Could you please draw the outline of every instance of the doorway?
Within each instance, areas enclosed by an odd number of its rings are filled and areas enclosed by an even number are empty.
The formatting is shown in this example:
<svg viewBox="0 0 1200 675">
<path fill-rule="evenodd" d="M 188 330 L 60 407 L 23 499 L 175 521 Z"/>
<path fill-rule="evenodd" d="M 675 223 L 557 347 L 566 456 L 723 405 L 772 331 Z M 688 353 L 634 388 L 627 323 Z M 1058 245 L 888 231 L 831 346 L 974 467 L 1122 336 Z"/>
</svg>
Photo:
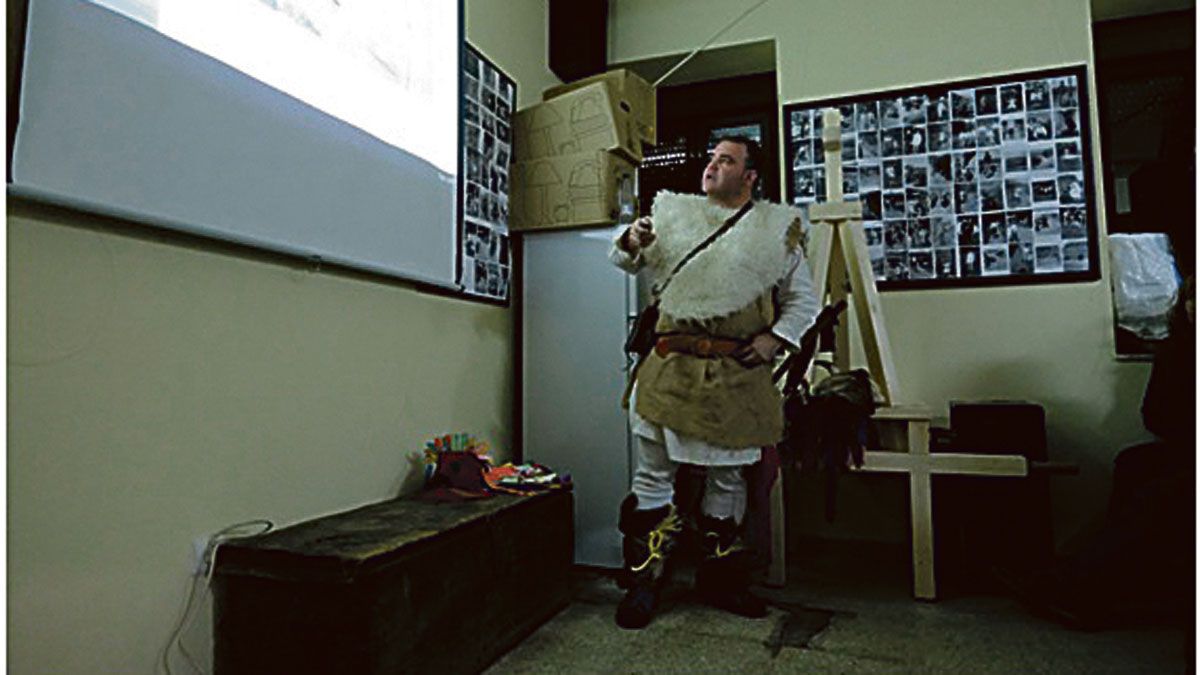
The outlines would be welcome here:
<svg viewBox="0 0 1200 675">
<path fill-rule="evenodd" d="M 660 190 L 699 195 L 701 176 L 717 138 L 723 135 L 742 135 L 757 141 L 762 148 L 763 166 L 760 170 L 761 180 L 756 187 L 755 198 L 778 202 L 780 197 L 778 114 L 778 102 L 775 71 L 661 87 L 657 92 L 659 143 L 647 152 L 638 173 L 639 213 L 649 214 L 654 197 Z"/>
</svg>

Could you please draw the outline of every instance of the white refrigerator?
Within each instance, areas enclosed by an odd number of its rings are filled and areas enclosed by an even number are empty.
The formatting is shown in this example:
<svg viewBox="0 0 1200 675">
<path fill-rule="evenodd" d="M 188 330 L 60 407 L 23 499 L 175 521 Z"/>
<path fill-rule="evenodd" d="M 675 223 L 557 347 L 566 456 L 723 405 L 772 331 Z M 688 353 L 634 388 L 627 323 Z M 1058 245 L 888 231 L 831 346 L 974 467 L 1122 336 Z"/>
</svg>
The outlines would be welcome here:
<svg viewBox="0 0 1200 675">
<path fill-rule="evenodd" d="M 626 382 L 628 363 L 623 347 L 628 326 L 638 310 L 638 280 L 612 265 L 608 259 L 609 248 L 618 228 L 603 228 L 525 233 L 521 238 L 523 271 L 521 344 L 523 454 L 525 461 L 535 461 L 571 475 L 574 483 L 575 519 L 575 563 L 603 567 L 621 567 L 621 537 L 616 527 L 620 502 L 629 491 L 633 465 L 627 416 L 620 403 Z"/>
</svg>

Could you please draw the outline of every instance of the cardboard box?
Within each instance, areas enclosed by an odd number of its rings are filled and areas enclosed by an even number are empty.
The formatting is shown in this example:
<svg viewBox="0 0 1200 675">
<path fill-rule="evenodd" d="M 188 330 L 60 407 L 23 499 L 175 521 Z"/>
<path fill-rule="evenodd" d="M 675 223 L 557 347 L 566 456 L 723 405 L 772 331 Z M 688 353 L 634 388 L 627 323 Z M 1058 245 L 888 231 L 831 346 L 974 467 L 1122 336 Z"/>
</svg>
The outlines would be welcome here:
<svg viewBox="0 0 1200 675">
<path fill-rule="evenodd" d="M 626 69 L 617 69 L 573 82 L 548 88 L 543 94 L 543 100 L 548 100 L 577 89 L 598 82 L 604 82 L 620 108 L 631 113 L 636 124 L 639 138 L 648 145 L 654 145 L 656 141 L 656 101 L 655 90 L 646 80 Z"/>
<path fill-rule="evenodd" d="M 637 135 L 636 125 L 630 113 L 620 109 L 604 82 L 597 82 L 519 111 L 513 117 L 514 149 L 514 161 L 529 161 L 542 158 L 602 150 L 618 152 L 634 162 L 640 162 L 642 158 L 641 142 Z"/>
<path fill-rule="evenodd" d="M 515 163 L 510 170 L 509 227 L 514 231 L 610 225 L 618 223 L 623 208 L 630 217 L 636 215 L 637 203 L 634 191 L 635 164 L 616 154 L 600 150 Z"/>
</svg>

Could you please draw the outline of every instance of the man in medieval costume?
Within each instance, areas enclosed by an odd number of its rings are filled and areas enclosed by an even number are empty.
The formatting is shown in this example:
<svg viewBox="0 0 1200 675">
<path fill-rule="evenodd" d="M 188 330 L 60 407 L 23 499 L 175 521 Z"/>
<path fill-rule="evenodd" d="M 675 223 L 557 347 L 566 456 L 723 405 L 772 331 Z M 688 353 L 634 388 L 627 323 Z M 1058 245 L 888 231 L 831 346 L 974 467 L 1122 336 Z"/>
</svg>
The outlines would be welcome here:
<svg viewBox="0 0 1200 675">
<path fill-rule="evenodd" d="M 820 310 L 803 250 L 807 222 L 801 210 L 751 199 L 762 169 L 757 143 L 735 136 L 719 139 L 702 176 L 703 197 L 662 192 L 655 197 L 651 217 L 640 219 L 621 233 L 610 254 L 613 263 L 631 274 L 648 267 L 653 276 L 660 315 L 654 327 L 653 348 L 639 363 L 628 402 L 637 458 L 631 494 L 621 503 L 619 527 L 624 536 L 624 595 L 615 617 L 621 628 L 640 629 L 652 621 L 676 543 L 692 527 L 702 555 L 696 571 L 696 587 L 704 602 L 746 617 L 765 617 L 766 604 L 748 592 L 751 554 L 741 545 L 740 533 L 747 502 L 745 468 L 760 460 L 763 447 L 775 444 L 783 435 L 782 399 L 772 380 L 770 365 L 781 347 L 795 347 Z M 693 509 L 691 496 L 676 493 L 676 476 L 681 467 L 703 475 L 699 509 Z"/>
</svg>

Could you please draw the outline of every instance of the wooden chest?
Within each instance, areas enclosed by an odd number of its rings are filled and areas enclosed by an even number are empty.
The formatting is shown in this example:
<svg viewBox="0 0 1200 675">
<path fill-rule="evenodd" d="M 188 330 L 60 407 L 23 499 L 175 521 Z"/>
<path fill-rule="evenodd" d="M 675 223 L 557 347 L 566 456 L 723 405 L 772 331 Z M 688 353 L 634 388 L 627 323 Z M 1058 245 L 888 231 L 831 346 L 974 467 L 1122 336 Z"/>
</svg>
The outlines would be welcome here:
<svg viewBox="0 0 1200 675">
<path fill-rule="evenodd" d="M 309 521 L 263 535 L 232 541 L 218 548 L 214 576 L 214 672 L 224 675 L 239 673 L 467 673 L 482 670 L 568 604 L 573 538 L 572 494 L 565 490 L 529 497 L 499 495 L 485 500 L 440 504 L 396 499 Z"/>
</svg>

